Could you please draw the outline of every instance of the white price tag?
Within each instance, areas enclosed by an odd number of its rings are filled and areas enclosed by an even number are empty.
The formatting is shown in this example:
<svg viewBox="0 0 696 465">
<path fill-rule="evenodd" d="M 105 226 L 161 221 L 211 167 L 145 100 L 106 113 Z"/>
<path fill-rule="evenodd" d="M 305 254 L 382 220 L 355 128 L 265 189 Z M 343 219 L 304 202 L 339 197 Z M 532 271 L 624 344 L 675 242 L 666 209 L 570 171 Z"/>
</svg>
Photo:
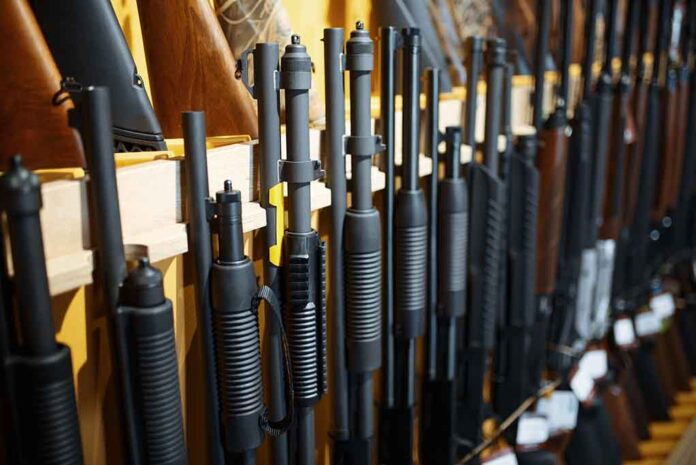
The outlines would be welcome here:
<svg viewBox="0 0 696 465">
<path fill-rule="evenodd" d="M 583 402 L 589 399 L 594 388 L 594 380 L 589 373 L 579 369 L 570 381 L 570 386 L 573 392 L 579 401 Z"/>
<path fill-rule="evenodd" d="M 661 330 L 662 319 L 653 311 L 636 314 L 634 321 L 636 333 L 639 337 L 644 337 L 653 335 L 657 333 Z"/>
<path fill-rule="evenodd" d="M 671 293 L 666 292 L 655 296 L 651 298 L 650 303 L 650 307 L 652 311 L 656 313 L 659 317 L 663 318 L 667 318 L 673 315 L 676 307 L 674 299 Z"/>
<path fill-rule="evenodd" d="M 629 318 L 621 318 L 615 321 L 613 328 L 614 341 L 618 347 L 623 347 L 634 345 L 636 339 L 633 321 Z"/>
<path fill-rule="evenodd" d="M 508 448 L 503 450 L 494 454 L 486 459 L 482 460 L 482 464 L 491 465 L 519 465 L 516 457 L 512 450 Z"/>
<path fill-rule="evenodd" d="M 606 375 L 608 368 L 608 363 L 606 350 L 590 350 L 585 353 L 579 363 L 579 371 L 585 371 L 593 380 L 602 378 Z"/>
<path fill-rule="evenodd" d="M 549 425 L 546 417 L 533 413 L 527 412 L 522 415 L 518 421 L 516 445 L 527 446 L 542 444 L 548 440 L 549 434 Z"/>
<path fill-rule="evenodd" d="M 561 390 L 556 390 L 548 397 L 544 397 L 539 400 L 537 404 L 537 412 L 547 417 L 550 431 L 569 431 L 574 429 L 577 423 L 577 418 L 579 407 L 579 401 L 575 394 L 571 391 Z"/>
</svg>

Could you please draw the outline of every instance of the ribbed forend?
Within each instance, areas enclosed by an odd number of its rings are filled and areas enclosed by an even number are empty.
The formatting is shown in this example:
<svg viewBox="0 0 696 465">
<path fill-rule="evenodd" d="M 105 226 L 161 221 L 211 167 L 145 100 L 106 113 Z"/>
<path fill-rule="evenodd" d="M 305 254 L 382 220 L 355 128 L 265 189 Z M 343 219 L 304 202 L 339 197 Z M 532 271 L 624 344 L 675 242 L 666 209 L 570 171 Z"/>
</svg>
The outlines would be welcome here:
<svg viewBox="0 0 696 465">
<path fill-rule="evenodd" d="M 34 399 L 33 412 L 20 412 L 20 414 L 32 415 L 34 420 L 36 437 L 32 438 L 30 447 L 36 448 L 37 463 L 64 465 L 82 464 L 81 446 L 75 398 L 71 379 L 69 379 L 42 386 L 34 386 L 34 392 L 30 397 Z"/>
<path fill-rule="evenodd" d="M 349 341 L 362 341 L 378 339 L 381 335 L 381 250 L 367 253 L 345 253 L 346 295 L 346 334 Z"/>
<path fill-rule="evenodd" d="M 319 311 L 320 325 L 320 340 L 322 345 L 320 352 L 320 374 L 321 394 L 328 392 L 328 348 L 327 339 L 328 335 L 327 331 L 326 298 L 327 294 L 326 289 L 326 252 L 327 254 L 326 242 L 322 241 L 319 244 L 321 278 L 320 283 L 321 303 L 321 307 Z"/>
<path fill-rule="evenodd" d="M 175 342 L 173 329 L 163 333 L 150 336 L 142 336 L 135 339 L 138 375 L 138 384 L 144 428 L 144 439 L 143 443 L 148 463 L 157 464 L 178 464 L 185 463 L 186 453 L 183 430 L 179 382 L 178 377 Z"/>
<path fill-rule="evenodd" d="M 256 313 L 248 312 L 214 312 L 214 328 L 216 348 L 216 360 L 219 389 L 220 404 L 224 419 L 232 417 L 260 412 L 263 402 L 263 393 L 258 319 Z"/>
<path fill-rule="evenodd" d="M 492 348 L 494 343 L 496 318 L 498 306 L 498 290 L 500 266 L 500 244 L 502 239 L 503 227 L 503 212 L 501 204 L 491 197 L 488 202 L 486 225 L 486 241 L 484 263 L 483 271 L 484 277 L 482 285 L 483 300 L 482 330 L 484 347 L 488 349 Z"/>
<path fill-rule="evenodd" d="M 290 351 L 296 400 L 308 402 L 316 399 L 323 391 L 323 380 L 320 386 L 320 374 L 322 369 L 319 365 L 320 354 L 318 344 L 319 344 L 317 309 L 314 302 L 309 301 L 309 289 L 310 281 L 309 261 L 307 256 L 289 256 L 288 275 L 289 293 L 284 314 L 285 325 Z"/>
<path fill-rule="evenodd" d="M 463 290 L 466 284 L 466 269 L 468 240 L 466 232 L 468 231 L 468 216 L 467 212 L 460 212 L 456 213 L 449 213 L 443 214 L 441 218 L 442 224 L 442 231 L 450 233 L 450 237 L 441 237 L 441 243 L 442 251 L 441 258 L 443 265 L 441 276 L 442 284 L 442 290 L 445 292 L 455 292 Z"/>
<path fill-rule="evenodd" d="M 397 245 L 396 262 L 396 311 L 402 314 L 401 324 L 406 323 L 406 315 L 424 313 L 425 309 L 426 287 L 426 277 L 428 233 L 427 225 L 417 227 L 399 228 L 396 232 Z M 409 338 L 414 336 L 405 335 Z"/>
</svg>

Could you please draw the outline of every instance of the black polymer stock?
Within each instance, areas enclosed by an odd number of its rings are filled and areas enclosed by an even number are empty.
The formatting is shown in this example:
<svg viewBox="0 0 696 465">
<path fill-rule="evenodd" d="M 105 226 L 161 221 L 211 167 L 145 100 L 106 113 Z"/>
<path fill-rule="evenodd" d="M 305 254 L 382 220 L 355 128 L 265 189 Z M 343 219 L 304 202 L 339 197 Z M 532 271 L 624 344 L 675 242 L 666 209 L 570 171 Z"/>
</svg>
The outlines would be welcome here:
<svg viewBox="0 0 696 465">
<path fill-rule="evenodd" d="M 347 364 L 349 398 L 341 400 L 349 402 L 348 435 L 340 428 L 344 438 L 334 438 L 334 463 L 368 463 L 372 462 L 373 412 L 373 392 L 372 373 L 381 366 L 381 258 L 381 222 L 379 213 L 372 204 L 371 157 L 381 150 L 380 138 L 371 134 L 370 119 L 371 74 L 373 67 L 374 45 L 362 22 L 358 22 L 346 45 L 345 68 L 339 60 L 343 45 L 343 31 L 339 29 L 326 29 L 324 39 L 327 50 L 327 78 L 327 105 L 336 105 L 327 123 L 330 151 L 331 194 L 338 197 L 337 215 L 343 205 L 344 212 L 341 242 L 332 242 L 332 246 L 341 247 L 343 251 L 342 261 L 345 272 L 338 275 L 345 280 L 339 288 L 343 293 L 345 328 L 346 359 L 337 362 Z M 335 72 L 345 69 L 349 72 L 351 104 L 351 135 L 343 136 L 345 128 L 343 112 L 343 78 Z M 345 211 L 345 154 L 351 154 L 351 206 Z M 342 413 L 342 406 L 335 405 L 336 412 Z"/>
<path fill-rule="evenodd" d="M 9 279 L 6 274 L 4 242 L 0 248 L 0 311 L 0 358 L 3 385 L 2 393 L 7 396 L 3 410 L 7 413 L 10 421 L 8 433 L 5 437 L 9 463 L 36 464 L 78 465 L 83 463 L 73 377 L 70 349 L 56 341 L 51 309 L 51 297 L 49 292 L 39 214 L 42 204 L 39 178 L 23 166 L 19 154 L 11 159 L 9 169 L 0 178 L 0 211 L 6 215 L 14 274 L 13 283 L 16 306 L 16 313 L 9 297 Z"/>
<path fill-rule="evenodd" d="M 467 325 L 465 339 L 463 380 L 464 386 L 463 408 L 459 420 L 460 436 L 465 443 L 465 451 L 469 452 L 481 441 L 484 416 L 483 386 L 487 367 L 488 352 L 493 348 L 496 322 L 500 301 L 498 296 L 500 280 L 499 276 L 501 255 L 500 248 L 503 236 L 504 185 L 499 176 L 498 138 L 500 131 L 503 85 L 506 63 L 506 53 L 505 42 L 501 39 L 489 39 L 487 43 L 486 55 L 487 77 L 485 139 L 483 157 L 484 164 L 477 163 L 474 157 L 468 167 L 468 183 L 470 187 L 470 208 L 468 266 L 469 299 L 467 303 Z"/>
<path fill-rule="evenodd" d="M 184 134 L 188 181 L 191 247 L 194 256 L 196 292 L 199 297 L 200 312 L 207 312 L 212 323 L 215 352 L 217 410 L 214 415 L 222 422 L 220 437 L 223 446 L 225 463 L 252 465 L 256 463 L 255 452 L 262 442 L 266 433 L 276 436 L 285 433 L 292 420 L 292 377 L 286 362 L 285 380 L 288 403 L 287 416 L 278 422 L 270 422 L 263 401 L 263 387 L 258 316 L 257 311 L 260 299 L 265 299 L 270 307 L 269 315 L 281 325 L 281 316 L 277 301 L 270 288 L 264 287 L 257 291 L 256 277 L 252 262 L 244 253 L 242 225 L 241 192 L 233 189 L 231 181 L 226 181 L 222 191 L 217 192 L 215 200 L 209 198 L 205 137 L 205 118 L 202 112 L 183 113 L 182 123 Z M 216 233 L 218 247 L 213 248 L 211 236 Z M 212 250 L 218 251 L 213 259 Z"/>
<path fill-rule="evenodd" d="M 284 237 L 285 288 L 287 292 L 283 304 L 284 323 L 288 338 L 291 362 L 293 368 L 295 409 L 296 419 L 294 462 L 298 465 L 310 465 L 315 463 L 314 406 L 326 391 L 327 385 L 326 322 L 325 301 L 325 245 L 311 226 L 311 202 L 310 183 L 324 175 L 318 162 L 309 158 L 309 90 L 311 86 L 311 60 L 298 36 L 294 34 L 281 59 L 280 74 L 280 87 L 285 90 L 285 103 L 287 127 L 287 159 L 280 162 L 280 179 L 288 184 L 288 222 Z"/>
<path fill-rule="evenodd" d="M 101 1 L 49 0 L 31 0 L 30 4 L 63 78 L 62 87 L 76 97 L 80 94 L 74 90 L 89 86 L 104 86 L 109 88 L 112 103 L 113 141 L 114 152 L 167 150 L 161 128 L 147 95 L 142 78 L 139 74 L 116 16 L 110 3 Z"/>
<path fill-rule="evenodd" d="M 95 282 L 101 291 L 100 303 L 109 315 L 112 352 L 120 389 L 121 408 L 126 446 L 125 457 L 128 463 L 137 465 L 155 463 L 186 464 L 187 455 L 184 436 L 174 333 L 172 303 L 164 295 L 161 273 L 143 257 L 136 268 L 127 273 L 123 246 L 112 141 L 112 127 L 110 114 L 109 91 L 104 87 L 88 87 L 82 91 L 77 109 L 81 120 L 80 128 L 89 174 L 89 187 L 97 264 Z"/>
<path fill-rule="evenodd" d="M 238 63 L 240 77 L 251 94 L 257 101 L 259 129 L 259 158 L 260 178 L 259 201 L 265 212 L 263 276 L 266 284 L 280 301 L 284 300 L 283 288 L 284 274 L 281 249 L 284 233 L 284 206 L 283 185 L 280 179 L 279 164 L 281 156 L 280 106 L 279 51 L 276 43 L 257 43 L 253 50 L 248 50 L 243 53 Z M 283 360 L 281 339 L 282 325 L 271 319 L 265 324 L 266 356 L 265 362 L 269 372 L 279 379 L 269 385 L 269 397 L 270 419 L 279 422 L 287 414 L 285 392 L 280 381 L 283 374 L 282 364 Z M 272 461 L 273 465 L 285 465 L 289 463 L 288 434 L 281 434 L 271 439 Z M 249 85 L 248 72 L 248 54 L 253 54 L 254 78 L 253 86 Z"/>
</svg>

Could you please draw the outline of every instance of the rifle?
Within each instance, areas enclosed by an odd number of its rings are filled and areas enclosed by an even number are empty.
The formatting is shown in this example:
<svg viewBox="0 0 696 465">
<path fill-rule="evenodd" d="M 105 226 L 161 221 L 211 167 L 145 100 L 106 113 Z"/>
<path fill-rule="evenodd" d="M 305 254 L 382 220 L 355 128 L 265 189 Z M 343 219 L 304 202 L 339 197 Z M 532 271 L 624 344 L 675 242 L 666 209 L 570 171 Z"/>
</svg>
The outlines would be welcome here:
<svg viewBox="0 0 696 465">
<path fill-rule="evenodd" d="M 14 273 L 13 285 L 16 305 L 16 310 L 10 301 L 5 264 L 4 243 L 0 250 L 0 312 L 0 350 L 3 387 L 3 394 L 7 396 L 5 405 L 11 421 L 8 449 L 13 463 L 41 463 L 82 464 L 83 460 L 70 350 L 67 346 L 57 342 L 55 338 L 39 213 L 42 206 L 42 197 L 38 177 L 23 166 L 21 156 L 15 155 L 10 161 L 8 170 L 0 178 L 0 212 L 5 212 Z"/>
<path fill-rule="evenodd" d="M 166 137 L 182 137 L 179 114 L 192 109 L 203 110 L 209 115 L 208 133 L 214 136 L 236 134 L 247 134 L 254 138 L 258 136 L 257 116 L 252 100 L 240 82 L 236 80 L 235 60 L 220 25 L 208 0 L 138 0 L 137 4 L 142 32 L 154 106 Z"/>
<path fill-rule="evenodd" d="M 279 70 L 279 54 L 278 45 L 274 43 L 258 43 L 253 50 L 244 51 L 238 62 L 239 77 L 252 96 L 257 100 L 259 139 L 259 166 L 260 176 L 259 203 L 265 209 L 266 225 L 264 232 L 263 276 L 265 284 L 270 287 L 277 298 L 282 302 L 285 298 L 282 287 L 284 279 L 282 258 L 283 227 L 285 215 L 284 207 L 283 186 L 280 180 L 279 165 L 281 156 L 280 109 L 280 83 L 277 77 Z M 282 326 L 272 319 L 265 324 L 266 356 L 265 363 L 268 367 L 268 372 L 279 378 L 284 377 L 282 366 L 282 345 L 281 336 Z M 271 420 L 279 421 L 287 414 L 285 393 L 278 381 L 269 386 L 269 412 Z M 281 434 L 271 439 L 272 460 L 274 465 L 287 465 L 289 458 L 287 434 Z M 254 85 L 250 86 L 248 76 L 248 56 L 253 53 Z"/>
<path fill-rule="evenodd" d="M 500 280 L 500 246 L 503 234 L 503 212 L 505 189 L 499 174 L 498 136 L 500 132 L 502 88 L 506 64 L 506 47 L 503 39 L 490 39 L 487 43 L 486 55 L 487 73 L 486 114 L 485 136 L 483 164 L 477 163 L 474 157 L 468 167 L 468 182 L 471 188 L 469 239 L 467 280 L 470 288 L 467 304 L 467 328 L 465 336 L 465 356 L 463 378 L 464 395 L 460 425 L 460 436 L 466 443 L 465 448 L 470 452 L 481 440 L 482 434 L 481 427 L 484 417 L 483 387 L 487 366 L 488 351 L 492 348 L 499 303 L 498 295 Z"/>
<path fill-rule="evenodd" d="M 100 1 L 81 2 L 74 0 L 29 0 L 36 18 L 63 78 L 60 86 L 75 98 L 79 96 L 78 89 L 90 86 L 103 86 L 109 89 L 112 105 L 111 109 L 113 128 L 113 151 L 120 152 L 167 150 L 161 128 L 145 90 L 143 81 L 138 72 L 122 31 L 110 2 Z"/>
<path fill-rule="evenodd" d="M 327 60 L 327 74 L 349 70 L 351 105 L 351 135 L 345 137 L 345 150 L 341 145 L 345 127 L 342 114 L 334 113 L 327 127 L 335 150 L 331 152 L 332 195 L 341 196 L 338 206 L 345 205 L 345 171 L 339 171 L 345 166 L 344 155 L 351 154 L 351 206 L 344 212 L 343 230 L 339 243 L 334 245 L 343 249 L 344 274 L 338 276 L 345 279 L 344 294 L 336 298 L 345 300 L 345 337 L 347 359 L 336 361 L 340 364 L 346 363 L 349 377 L 348 390 L 353 393 L 351 417 L 348 421 L 350 438 L 340 438 L 336 455 L 338 463 L 368 463 L 372 462 L 373 412 L 373 373 L 381 365 L 381 222 L 379 213 L 372 204 L 371 169 L 371 157 L 382 149 L 380 137 L 371 134 L 370 120 L 371 72 L 373 68 L 374 45 L 360 20 L 346 45 L 345 67 L 339 61 L 343 45 L 343 30 L 325 30 L 325 44 L 331 52 L 332 61 Z M 343 93 L 342 78 L 334 75 L 327 89 L 327 103 L 342 102 L 332 112 L 342 111 Z M 332 33 L 339 39 L 332 42 Z M 346 431 L 339 430 L 344 436 Z"/>
<path fill-rule="evenodd" d="M 293 35 L 281 59 L 280 72 L 280 87 L 285 90 L 287 159 L 280 162 L 280 179 L 288 184 L 288 222 L 284 237 L 284 261 L 288 266 L 285 276 L 285 288 L 289 292 L 283 303 L 284 322 L 287 333 L 293 377 L 295 381 L 296 447 L 294 458 L 297 465 L 313 465 L 315 460 L 314 406 L 327 390 L 325 282 L 325 243 L 320 240 L 319 235 L 311 226 L 311 206 L 310 183 L 324 175 L 319 163 L 309 159 L 309 90 L 311 86 L 311 60 L 298 35 Z"/>
<path fill-rule="evenodd" d="M 108 312 L 110 323 L 110 337 L 116 372 L 120 382 L 121 411 L 126 443 L 125 453 L 128 462 L 133 464 L 156 463 L 185 464 L 187 455 L 185 446 L 174 334 L 172 303 L 164 295 L 161 272 L 150 265 L 147 258 L 141 258 L 137 267 L 127 274 L 123 245 L 114 160 L 112 149 L 112 128 L 109 93 L 106 87 L 89 87 L 82 90 L 79 99 L 80 129 L 90 177 L 89 188 L 91 204 L 90 212 L 94 227 L 95 252 L 97 261 L 95 282 L 100 290 L 100 303 Z"/>
<path fill-rule="evenodd" d="M 6 66 L 14 71 L 2 73 L 2 88 L 13 90 L 6 93 L 0 104 L 0 138 L 4 142 L 0 158 L 3 163 L 16 153 L 22 153 L 24 163 L 31 169 L 54 167 L 73 167 L 85 165 L 78 133 L 66 125 L 69 110 L 74 107 L 69 99 L 52 102 L 60 79 L 60 74 L 26 0 L 7 0 L 0 5 L 0 53 Z"/>
<path fill-rule="evenodd" d="M 263 403 L 263 387 L 258 316 L 257 309 L 261 299 L 265 299 L 278 326 L 282 324 L 277 301 L 271 289 L 264 286 L 257 291 L 256 278 L 252 263 L 243 251 L 241 196 L 239 191 L 233 189 L 231 181 L 225 181 L 224 190 L 217 192 L 215 200 L 208 197 L 208 175 L 205 144 L 205 121 L 203 112 L 183 113 L 182 122 L 186 145 L 191 239 L 191 249 L 194 256 L 196 289 L 199 300 L 199 312 L 207 314 L 206 318 L 215 329 L 209 338 L 213 339 L 216 348 L 214 365 L 217 369 L 216 383 L 211 391 L 216 395 L 213 415 L 223 423 L 217 426 L 227 462 L 255 464 L 255 453 L 266 433 L 276 436 L 285 432 L 292 422 L 292 378 L 286 352 L 285 376 L 288 405 L 286 417 L 277 422 L 270 421 Z M 213 259 L 211 234 L 217 232 L 217 256 Z M 285 334 L 280 334 L 286 346 Z"/>
</svg>

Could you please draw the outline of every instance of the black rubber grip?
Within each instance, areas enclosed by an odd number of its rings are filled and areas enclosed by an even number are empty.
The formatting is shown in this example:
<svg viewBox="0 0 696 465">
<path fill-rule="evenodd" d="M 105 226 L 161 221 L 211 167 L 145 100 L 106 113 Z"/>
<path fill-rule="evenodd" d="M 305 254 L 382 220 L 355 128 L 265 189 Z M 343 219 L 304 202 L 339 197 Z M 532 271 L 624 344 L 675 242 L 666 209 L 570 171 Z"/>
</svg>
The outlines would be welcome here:
<svg viewBox="0 0 696 465">
<path fill-rule="evenodd" d="M 381 363 L 381 308 L 382 298 L 381 287 L 382 283 L 381 224 L 377 210 L 357 211 L 349 209 L 346 213 L 344 226 L 345 236 L 344 250 L 346 314 L 346 331 L 349 369 L 355 373 L 377 370 Z"/>
<path fill-rule="evenodd" d="M 69 348 L 60 345 L 58 351 L 50 356 L 42 357 L 21 356 L 12 357 L 9 362 L 16 395 L 16 405 L 10 406 L 16 413 L 22 433 L 19 438 L 21 442 L 18 446 L 21 463 L 34 464 L 76 465 L 83 463 L 76 403 L 72 380 L 72 368 Z"/>
</svg>

